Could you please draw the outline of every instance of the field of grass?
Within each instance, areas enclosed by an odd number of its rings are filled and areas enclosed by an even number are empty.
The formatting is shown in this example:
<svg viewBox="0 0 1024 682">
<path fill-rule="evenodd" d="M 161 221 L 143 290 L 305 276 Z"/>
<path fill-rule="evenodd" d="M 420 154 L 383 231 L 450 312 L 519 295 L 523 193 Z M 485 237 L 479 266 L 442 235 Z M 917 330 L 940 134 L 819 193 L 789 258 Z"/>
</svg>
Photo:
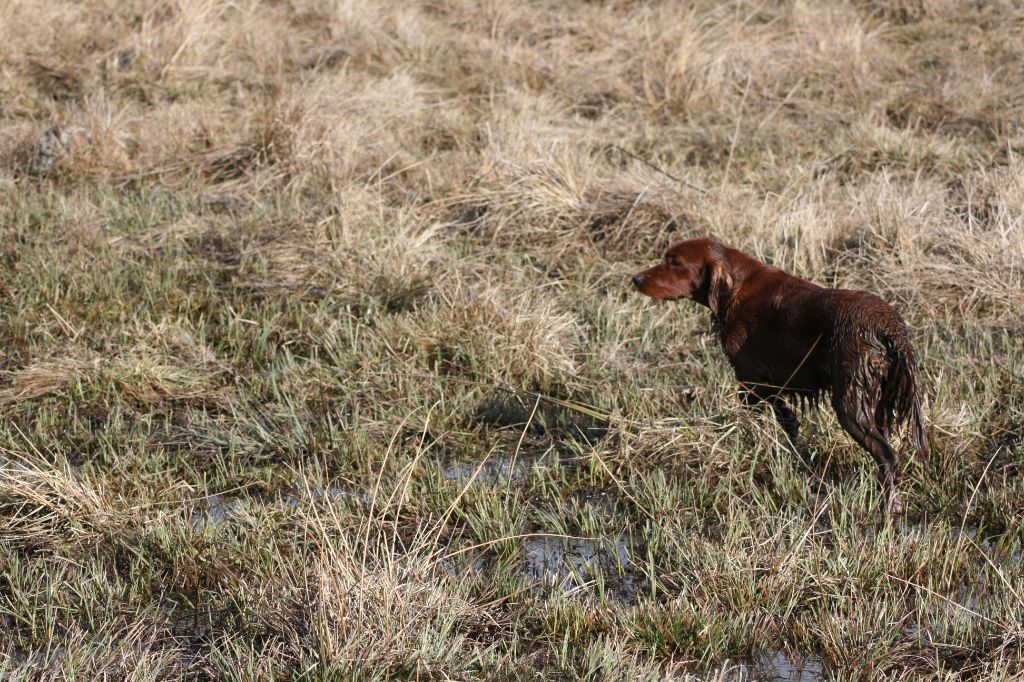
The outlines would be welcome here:
<svg viewBox="0 0 1024 682">
<path fill-rule="evenodd" d="M 297 679 L 710 680 L 853 680 L 1024 680 L 1024 13 L 1018 3 L 891 0 L 848 2 L 707 2 L 424 0 L 84 0 L 8 0 L 0 5 L 0 670 L 3 680 Z M 796 445 L 767 416 L 743 408 L 705 311 L 690 303 L 658 304 L 632 292 L 627 279 L 676 239 L 707 233 L 820 284 L 875 290 L 906 316 L 920 354 L 935 474 L 910 457 L 901 490 L 908 514 L 888 516 L 869 461 L 825 409 L 807 412 Z"/>
</svg>

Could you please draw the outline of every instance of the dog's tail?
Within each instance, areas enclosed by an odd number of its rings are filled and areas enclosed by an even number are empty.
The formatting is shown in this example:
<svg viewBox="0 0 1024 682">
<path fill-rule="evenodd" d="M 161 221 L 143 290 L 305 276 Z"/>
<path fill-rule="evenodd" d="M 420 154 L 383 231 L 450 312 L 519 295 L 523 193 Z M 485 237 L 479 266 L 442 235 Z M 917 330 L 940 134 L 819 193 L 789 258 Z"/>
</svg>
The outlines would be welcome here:
<svg viewBox="0 0 1024 682">
<path fill-rule="evenodd" d="M 922 413 L 916 354 L 910 341 L 909 331 L 901 321 L 898 328 L 884 338 L 889 362 L 888 375 L 882 387 L 882 397 L 878 416 L 883 432 L 888 433 L 893 426 L 908 422 L 910 436 L 918 456 L 925 468 L 931 470 L 929 454 L 929 444 Z"/>
</svg>

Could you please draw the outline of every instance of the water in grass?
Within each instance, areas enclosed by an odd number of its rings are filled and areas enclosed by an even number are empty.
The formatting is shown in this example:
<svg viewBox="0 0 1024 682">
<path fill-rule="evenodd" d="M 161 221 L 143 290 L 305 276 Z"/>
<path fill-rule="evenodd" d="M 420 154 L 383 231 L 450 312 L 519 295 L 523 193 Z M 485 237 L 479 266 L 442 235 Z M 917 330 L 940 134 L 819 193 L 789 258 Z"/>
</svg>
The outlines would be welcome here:
<svg viewBox="0 0 1024 682">
<path fill-rule="evenodd" d="M 495 456 L 482 462 L 456 459 L 450 461 L 445 464 L 443 472 L 445 480 L 466 482 L 472 479 L 474 483 L 484 485 L 493 485 L 503 481 L 518 482 L 527 478 L 535 465 L 539 466 L 537 456 L 521 454 L 517 457 L 507 456 L 499 457 Z"/>
<path fill-rule="evenodd" d="M 627 535 L 618 535 L 605 538 L 583 538 L 540 533 L 524 542 L 524 559 L 522 571 L 524 577 L 547 588 L 569 592 L 580 591 L 597 591 L 620 603 L 633 603 L 649 588 L 645 577 L 638 572 L 631 559 L 635 544 Z"/>
<path fill-rule="evenodd" d="M 815 656 L 804 656 L 792 655 L 781 649 L 765 651 L 745 662 L 726 667 L 724 677 L 716 677 L 731 682 L 818 682 L 827 678 L 821 658 Z"/>
<path fill-rule="evenodd" d="M 210 525 L 221 525 L 229 523 L 237 517 L 246 504 L 253 504 L 253 511 L 262 506 L 268 506 L 279 503 L 292 507 L 319 503 L 332 500 L 351 499 L 364 506 L 369 506 L 372 502 L 372 494 L 364 490 L 354 490 L 339 486 L 329 486 L 321 490 L 301 490 L 278 497 L 244 496 L 232 496 L 222 493 L 215 493 L 200 499 L 191 512 L 190 521 L 193 527 L 200 528 Z"/>
<path fill-rule="evenodd" d="M 236 497 L 229 497 L 223 494 L 213 494 L 201 499 L 191 514 L 190 521 L 193 527 L 200 528 L 210 525 L 219 525 L 228 522 L 239 510 L 243 502 L 242 498 Z"/>
</svg>

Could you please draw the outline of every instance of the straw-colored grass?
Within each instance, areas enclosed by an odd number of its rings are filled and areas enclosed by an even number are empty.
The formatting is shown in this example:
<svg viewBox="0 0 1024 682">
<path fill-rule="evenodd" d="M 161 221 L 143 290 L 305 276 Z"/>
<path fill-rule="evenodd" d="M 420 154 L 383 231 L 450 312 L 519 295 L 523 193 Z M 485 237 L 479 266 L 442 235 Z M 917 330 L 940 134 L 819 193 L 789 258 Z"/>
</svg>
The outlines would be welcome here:
<svg viewBox="0 0 1024 682">
<path fill-rule="evenodd" d="M 1024 70 L 1024 15 L 1016 4 L 913 0 L 757 3 L 588 2 L 155 0 L 60 2 L 13 0 L 0 4 L 0 673 L 4 679 L 772 679 L 773 669 L 804 666 L 816 680 L 1024 680 L 1024 527 Z M 808 412 L 795 445 L 765 415 L 743 409 L 704 311 L 691 304 L 657 305 L 632 293 L 627 278 L 676 239 L 707 233 L 823 285 L 873 289 L 904 314 L 920 354 L 934 475 L 910 458 L 903 487 L 907 516 L 888 516 L 868 460 L 826 410 Z"/>
</svg>

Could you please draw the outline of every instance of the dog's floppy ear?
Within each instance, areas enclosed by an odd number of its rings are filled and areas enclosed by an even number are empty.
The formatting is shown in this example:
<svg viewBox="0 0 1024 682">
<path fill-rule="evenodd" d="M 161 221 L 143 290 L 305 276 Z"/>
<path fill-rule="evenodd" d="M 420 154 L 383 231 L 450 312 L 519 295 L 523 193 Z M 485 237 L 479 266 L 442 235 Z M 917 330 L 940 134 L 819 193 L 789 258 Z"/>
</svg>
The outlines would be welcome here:
<svg viewBox="0 0 1024 682">
<path fill-rule="evenodd" d="M 731 295 L 734 283 L 729 262 L 725 257 L 713 260 L 709 267 L 710 271 L 710 281 L 708 289 L 708 302 L 711 312 L 717 319 L 722 320 Z"/>
</svg>

